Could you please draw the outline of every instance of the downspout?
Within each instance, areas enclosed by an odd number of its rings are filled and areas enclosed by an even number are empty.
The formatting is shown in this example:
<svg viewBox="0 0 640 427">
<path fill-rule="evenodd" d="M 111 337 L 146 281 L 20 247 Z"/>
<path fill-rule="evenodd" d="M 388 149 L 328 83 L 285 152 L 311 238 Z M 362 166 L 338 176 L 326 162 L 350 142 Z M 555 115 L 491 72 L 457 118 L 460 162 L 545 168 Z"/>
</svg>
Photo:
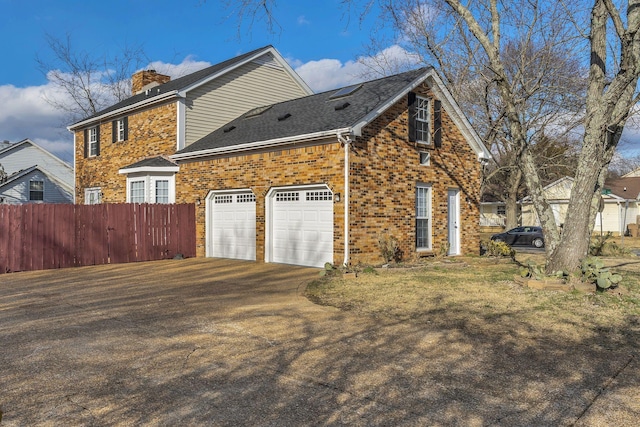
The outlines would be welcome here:
<svg viewBox="0 0 640 427">
<path fill-rule="evenodd" d="M 337 139 L 344 147 L 344 258 L 343 265 L 348 266 L 350 257 L 349 240 L 349 146 L 352 141 L 349 135 L 343 137 L 341 133 L 337 133 Z"/>
</svg>

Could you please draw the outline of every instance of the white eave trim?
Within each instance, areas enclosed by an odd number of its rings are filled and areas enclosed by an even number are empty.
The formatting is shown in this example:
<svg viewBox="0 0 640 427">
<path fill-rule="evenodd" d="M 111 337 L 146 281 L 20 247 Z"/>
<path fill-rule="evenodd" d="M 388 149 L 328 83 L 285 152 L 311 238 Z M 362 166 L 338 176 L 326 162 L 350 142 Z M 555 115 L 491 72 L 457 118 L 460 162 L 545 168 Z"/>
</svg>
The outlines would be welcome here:
<svg viewBox="0 0 640 427">
<path fill-rule="evenodd" d="M 144 166 L 139 167 L 131 168 L 125 168 L 119 169 L 118 174 L 142 173 L 174 173 L 179 172 L 179 166 L 168 166 L 160 167 Z"/>
<path fill-rule="evenodd" d="M 192 152 L 170 155 L 170 159 L 175 161 L 184 160 L 228 154 L 287 145 L 313 141 L 330 138 L 337 138 L 337 134 L 352 133 L 352 128 L 343 128 L 302 135 L 297 135 L 290 137 L 286 137 L 269 140 L 240 144 L 227 147 L 223 147 Z"/>
<path fill-rule="evenodd" d="M 154 97 L 148 98 L 131 105 L 126 106 L 116 110 L 82 121 L 67 127 L 68 130 L 73 132 L 75 130 L 97 122 L 102 122 L 104 119 L 119 116 L 129 111 L 137 109 L 143 106 L 152 105 L 168 100 L 177 96 L 178 92 L 174 90 Z"/>
</svg>

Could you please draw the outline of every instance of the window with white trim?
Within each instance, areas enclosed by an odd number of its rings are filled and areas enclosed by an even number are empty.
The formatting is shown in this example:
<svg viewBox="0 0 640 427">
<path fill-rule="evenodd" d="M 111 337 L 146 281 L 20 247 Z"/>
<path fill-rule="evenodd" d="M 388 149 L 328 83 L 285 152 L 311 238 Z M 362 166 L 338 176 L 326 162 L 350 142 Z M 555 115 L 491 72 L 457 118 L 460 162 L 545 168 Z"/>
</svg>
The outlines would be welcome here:
<svg viewBox="0 0 640 427">
<path fill-rule="evenodd" d="M 88 154 L 90 157 L 95 156 L 97 156 L 98 152 L 98 129 L 97 127 L 93 127 L 88 130 Z"/>
<path fill-rule="evenodd" d="M 430 121 L 430 100 L 416 95 L 415 116 L 415 124 L 416 140 L 419 142 L 430 143 L 429 123 Z"/>
<path fill-rule="evenodd" d="M 29 182 L 29 201 L 44 201 L 44 181 L 40 180 L 34 180 Z"/>
<path fill-rule="evenodd" d="M 432 225 L 431 198 L 431 187 L 420 183 L 416 188 L 416 250 L 429 250 L 432 246 L 431 229 Z"/>
<path fill-rule="evenodd" d="M 117 141 L 124 141 L 125 139 L 125 123 L 124 119 L 120 119 L 116 121 L 116 123 Z"/>
<path fill-rule="evenodd" d="M 497 205 L 496 210 L 498 215 L 506 215 L 506 206 L 504 205 Z"/>
<path fill-rule="evenodd" d="M 101 188 L 99 187 L 96 187 L 92 188 L 86 188 L 84 192 L 85 197 L 84 198 L 85 204 L 88 205 L 100 204 L 102 201 L 102 195 Z"/>
<path fill-rule="evenodd" d="M 163 204 L 175 203 L 175 175 L 172 173 L 158 173 L 154 174 L 142 172 L 140 173 L 132 173 L 127 176 L 127 203 L 161 203 Z"/>
<path fill-rule="evenodd" d="M 129 182 L 129 196 L 130 194 L 129 201 L 131 203 L 144 203 L 147 201 L 145 195 L 145 180 L 143 179 L 141 180 L 133 180 Z"/>
<path fill-rule="evenodd" d="M 331 191 L 327 190 L 322 190 L 324 191 L 307 191 L 306 194 L 306 200 L 309 201 L 328 201 L 333 200 L 333 195 Z"/>
</svg>

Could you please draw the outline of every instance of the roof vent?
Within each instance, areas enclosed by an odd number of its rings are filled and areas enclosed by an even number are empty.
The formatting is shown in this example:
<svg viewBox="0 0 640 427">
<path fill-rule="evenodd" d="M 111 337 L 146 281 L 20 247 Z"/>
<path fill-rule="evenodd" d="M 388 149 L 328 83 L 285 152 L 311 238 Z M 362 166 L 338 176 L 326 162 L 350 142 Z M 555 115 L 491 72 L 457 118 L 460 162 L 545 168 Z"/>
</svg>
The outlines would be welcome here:
<svg viewBox="0 0 640 427">
<path fill-rule="evenodd" d="M 335 111 L 338 111 L 343 110 L 349 106 L 350 106 L 350 103 L 348 102 L 344 102 L 344 103 L 337 105 L 334 108 Z"/>
<path fill-rule="evenodd" d="M 352 94 L 358 90 L 364 85 L 360 84 L 357 84 L 351 86 L 345 87 L 341 89 L 340 89 L 331 95 L 329 99 L 334 99 L 342 97 L 351 95 Z"/>
<path fill-rule="evenodd" d="M 292 116 L 291 115 L 290 113 L 285 113 L 285 114 L 278 117 L 278 121 L 283 121 Z"/>
<path fill-rule="evenodd" d="M 236 126 L 232 125 L 229 126 L 224 128 L 223 127 L 223 132 L 226 133 L 230 132 L 236 128 Z"/>
</svg>

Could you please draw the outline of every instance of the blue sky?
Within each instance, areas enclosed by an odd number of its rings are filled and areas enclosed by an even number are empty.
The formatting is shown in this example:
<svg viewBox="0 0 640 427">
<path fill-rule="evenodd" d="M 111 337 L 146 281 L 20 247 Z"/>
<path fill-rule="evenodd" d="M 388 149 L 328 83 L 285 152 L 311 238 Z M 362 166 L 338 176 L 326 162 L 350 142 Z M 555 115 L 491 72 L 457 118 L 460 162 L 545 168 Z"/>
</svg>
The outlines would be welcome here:
<svg viewBox="0 0 640 427">
<path fill-rule="evenodd" d="M 72 136 L 66 129 L 68 119 L 44 100 L 54 90 L 46 76 L 38 70 L 35 58 L 50 59 L 45 34 L 60 38 L 70 36 L 74 49 L 95 52 L 97 56 L 118 54 L 127 46 L 142 46 L 149 60 L 147 66 L 175 77 L 269 44 L 274 45 L 315 92 L 348 85 L 363 78 L 366 46 L 377 16 L 374 10 L 363 23 L 356 12 L 349 15 L 339 0 L 277 0 L 274 15 L 279 24 L 271 34 L 259 17 L 251 26 L 247 19 L 239 30 L 237 16 L 223 5 L 234 1 L 194 0 L 83 0 L 0 0 L 0 41 L 0 140 L 19 141 L 28 137 L 70 163 L 73 159 Z M 621 149 L 634 156 L 640 143 L 640 128 L 628 126 Z M 385 57 L 400 57 L 407 54 L 398 45 L 383 47 Z"/>
<path fill-rule="evenodd" d="M 0 102 L 5 106 L 0 111 L 0 140 L 18 141 L 28 137 L 68 161 L 72 160 L 72 136 L 65 129 L 62 116 L 43 101 L 50 89 L 47 78 L 36 66 L 36 55 L 46 60 L 51 56 L 45 37 L 46 33 L 58 38 L 70 36 L 74 49 L 115 55 L 127 46 L 142 46 L 150 62 L 157 68 L 194 64 L 201 67 L 228 59 L 242 53 L 270 44 L 277 49 L 316 91 L 326 90 L 352 83 L 361 76 L 362 70 L 356 61 L 362 54 L 369 35 L 369 22 L 360 23 L 358 16 L 348 16 L 339 0 L 311 1 L 280 0 L 276 2 L 275 17 L 279 25 L 271 34 L 262 20 L 257 20 L 250 26 L 247 20 L 239 29 L 237 17 L 232 9 L 226 9 L 223 2 L 208 0 L 112 0 L 106 1 L 0 0 L 0 8 L 3 18 L 0 27 L 0 56 L 3 60 L 0 69 Z"/>
</svg>

